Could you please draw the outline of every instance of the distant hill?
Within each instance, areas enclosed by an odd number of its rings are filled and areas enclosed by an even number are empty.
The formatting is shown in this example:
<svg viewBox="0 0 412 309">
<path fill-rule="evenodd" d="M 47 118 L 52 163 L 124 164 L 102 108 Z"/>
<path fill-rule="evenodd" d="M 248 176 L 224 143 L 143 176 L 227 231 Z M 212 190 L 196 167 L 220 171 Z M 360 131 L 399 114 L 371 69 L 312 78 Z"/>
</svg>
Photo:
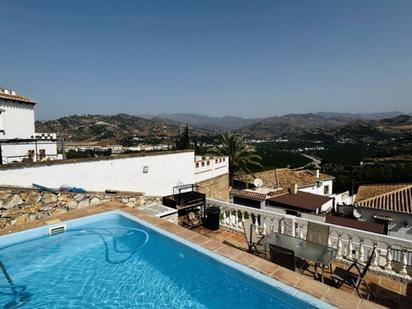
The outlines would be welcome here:
<svg viewBox="0 0 412 309">
<path fill-rule="evenodd" d="M 311 133 L 318 130 L 333 128 L 347 124 L 349 120 L 339 116 L 323 116 L 318 114 L 311 113 L 307 114 L 290 114 L 282 116 L 276 116 L 267 118 L 240 129 L 240 133 L 261 138 L 274 137 L 299 136 L 307 133 Z"/>
<path fill-rule="evenodd" d="M 401 115 L 405 115 L 406 114 L 396 111 L 391 112 L 371 113 L 343 113 L 323 112 L 319 112 L 315 114 L 326 117 L 339 117 L 347 119 L 352 119 L 373 120 L 379 120 L 389 118 L 393 118 Z"/>
<path fill-rule="evenodd" d="M 36 132 L 57 132 L 58 136 L 67 140 L 86 141 L 117 141 L 135 136 L 175 136 L 183 125 L 189 124 L 195 134 L 203 135 L 220 133 L 225 131 L 234 130 L 250 137 L 261 138 L 295 137 L 307 139 L 330 138 L 334 139 L 359 135 L 367 137 L 369 133 L 377 135 L 379 130 L 395 131 L 412 129 L 412 116 L 404 114 L 399 116 L 397 112 L 365 114 L 333 113 L 323 113 L 291 114 L 270 117 L 262 119 L 253 118 L 249 119 L 231 116 L 215 117 L 186 113 L 150 115 L 146 115 L 142 117 L 124 114 L 112 115 L 74 115 L 48 121 L 36 121 Z M 394 117 L 380 118 L 388 115 L 397 115 Z"/>
<path fill-rule="evenodd" d="M 186 124 L 186 123 L 190 125 L 195 129 L 203 131 L 223 132 L 225 131 L 236 130 L 244 126 L 246 126 L 256 122 L 261 119 L 255 118 L 244 118 L 232 116 L 215 117 L 189 113 L 176 113 L 174 114 L 143 115 L 142 117 L 149 119 L 155 120 L 160 120 L 173 125 Z"/>
<path fill-rule="evenodd" d="M 359 114 L 323 113 L 292 114 L 281 116 L 269 117 L 248 126 L 242 127 L 239 132 L 248 136 L 262 138 L 297 137 L 321 135 L 327 135 L 334 138 L 359 135 L 378 134 L 379 129 L 385 128 L 396 129 L 412 129 L 411 115 L 398 115 L 392 118 L 381 119 L 381 117 L 388 115 L 397 114 L 397 111 L 392 113 Z M 379 118 L 379 120 L 374 119 Z"/>
<path fill-rule="evenodd" d="M 74 115 L 60 118 L 56 120 L 44 121 L 36 121 L 36 132 L 56 132 L 58 136 L 66 140 L 85 141 L 119 140 L 125 138 L 135 136 L 143 136 L 156 135 L 169 136 L 177 134 L 179 127 L 176 125 L 171 125 L 159 120 L 149 120 L 141 117 L 124 114 L 116 115 Z"/>
<path fill-rule="evenodd" d="M 376 125 L 385 128 L 397 129 L 404 130 L 411 130 L 412 128 L 412 116 L 410 115 L 399 115 L 399 116 L 387 119 L 383 119 L 376 122 Z"/>
</svg>

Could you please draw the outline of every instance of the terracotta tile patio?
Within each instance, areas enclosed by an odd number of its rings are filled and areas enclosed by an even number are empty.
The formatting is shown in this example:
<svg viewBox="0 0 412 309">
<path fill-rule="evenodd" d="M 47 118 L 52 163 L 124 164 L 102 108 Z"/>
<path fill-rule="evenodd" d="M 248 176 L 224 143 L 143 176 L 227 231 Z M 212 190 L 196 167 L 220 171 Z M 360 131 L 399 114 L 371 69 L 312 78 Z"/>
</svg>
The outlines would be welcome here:
<svg viewBox="0 0 412 309">
<path fill-rule="evenodd" d="M 373 273 L 367 273 L 366 279 L 375 296 L 374 302 L 390 308 L 412 308 L 412 283 L 408 284 L 386 277 L 381 276 Z M 313 279 L 314 267 L 309 267 L 308 271 L 304 272 L 305 277 L 296 283 L 296 278 L 289 274 L 286 277 L 281 271 L 272 276 L 300 289 L 310 294 L 320 298 L 324 298 L 329 302 L 333 302 L 333 299 L 340 295 L 342 291 L 351 294 L 357 298 L 359 298 L 356 292 L 344 284 L 339 290 L 333 289 L 334 292 L 330 292 L 325 295 L 328 287 L 333 285 L 329 271 L 325 269 L 325 284 Z M 221 228 L 216 231 L 211 231 L 203 227 L 195 228 L 196 232 L 211 239 L 218 240 L 231 247 L 241 250 L 247 255 L 251 255 L 247 250 L 246 240 L 243 234 L 233 231 L 226 230 Z M 354 302 L 348 300 L 347 305 L 348 309 L 358 305 Z M 271 276 L 266 269 L 263 262 L 258 262 L 263 264 L 259 271 L 263 272 Z M 333 267 L 339 266 L 345 268 L 349 266 L 334 261 Z M 366 301 L 361 308 L 372 308 L 373 303 L 366 306 Z M 362 288 L 363 294 L 366 294 L 366 288 Z M 250 267 L 256 269 L 253 264 L 249 264 Z M 240 260 L 235 258 L 234 260 Z"/>
<path fill-rule="evenodd" d="M 242 234 L 221 229 L 215 232 L 212 232 L 203 228 L 199 228 L 195 231 L 191 231 L 166 221 L 141 212 L 136 209 L 128 207 L 120 203 L 114 202 L 110 203 L 74 210 L 60 215 L 47 218 L 47 220 L 40 220 L 6 229 L 0 230 L 0 235 L 46 225 L 52 220 L 69 220 L 112 210 L 121 210 L 176 235 L 251 268 L 323 300 L 337 307 L 350 309 L 361 308 L 377 308 L 382 307 L 377 304 L 361 299 L 349 289 L 335 289 L 335 288 L 315 280 L 307 274 L 303 275 L 286 269 L 261 258 L 246 252 L 246 243 Z M 369 275 L 372 287 L 377 293 L 379 303 L 392 308 L 410 308 L 412 303 L 412 291 L 410 286 L 402 285 L 395 281 L 388 281 L 389 279 L 378 277 L 380 276 Z"/>
</svg>

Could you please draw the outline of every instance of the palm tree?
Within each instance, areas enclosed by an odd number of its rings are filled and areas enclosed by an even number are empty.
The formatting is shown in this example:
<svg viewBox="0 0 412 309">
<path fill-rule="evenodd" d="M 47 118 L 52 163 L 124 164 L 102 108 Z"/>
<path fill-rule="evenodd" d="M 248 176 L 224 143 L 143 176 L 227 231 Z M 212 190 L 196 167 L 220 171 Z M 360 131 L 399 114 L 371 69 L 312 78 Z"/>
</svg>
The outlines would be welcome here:
<svg viewBox="0 0 412 309">
<path fill-rule="evenodd" d="M 229 175 L 230 183 L 233 187 L 233 181 L 235 177 L 245 174 L 250 174 L 251 172 L 249 168 L 253 166 L 263 167 L 260 162 L 262 159 L 260 156 L 252 152 L 251 148 L 246 144 L 244 138 L 240 135 L 236 133 L 230 132 L 221 135 L 219 139 L 220 139 L 220 146 L 212 148 L 210 152 L 216 155 L 227 156 L 229 157 Z"/>
</svg>

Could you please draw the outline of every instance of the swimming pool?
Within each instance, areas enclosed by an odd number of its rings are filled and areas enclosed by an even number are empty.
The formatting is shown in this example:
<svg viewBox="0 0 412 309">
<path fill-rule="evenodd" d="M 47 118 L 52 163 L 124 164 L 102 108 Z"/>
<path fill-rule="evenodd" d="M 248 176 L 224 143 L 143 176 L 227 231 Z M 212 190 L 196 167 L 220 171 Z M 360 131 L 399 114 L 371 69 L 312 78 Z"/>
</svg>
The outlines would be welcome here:
<svg viewBox="0 0 412 309">
<path fill-rule="evenodd" d="M 114 211 L 65 222 L 66 228 L 65 232 L 49 236 L 49 227 L 42 227 L 0 237 L 0 305 L 6 308 L 15 308 L 20 306 L 30 308 L 258 308 L 332 308 L 329 305 L 250 269 L 200 247 L 120 211 Z"/>
</svg>

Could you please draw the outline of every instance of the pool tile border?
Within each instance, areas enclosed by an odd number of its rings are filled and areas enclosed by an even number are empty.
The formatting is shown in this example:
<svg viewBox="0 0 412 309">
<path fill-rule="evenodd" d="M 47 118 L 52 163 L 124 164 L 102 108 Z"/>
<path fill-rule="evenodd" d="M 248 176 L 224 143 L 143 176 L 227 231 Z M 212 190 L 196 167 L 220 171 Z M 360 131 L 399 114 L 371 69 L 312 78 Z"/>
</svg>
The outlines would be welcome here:
<svg viewBox="0 0 412 309">
<path fill-rule="evenodd" d="M 242 265 L 253 269 L 267 276 L 271 277 L 312 296 L 322 300 L 331 305 L 341 308 L 355 309 L 356 308 L 387 308 L 380 305 L 364 299 L 361 299 L 357 296 L 311 279 L 301 274 L 294 272 L 256 256 L 245 252 L 227 245 L 222 242 L 207 237 L 157 217 L 147 214 L 118 202 L 107 203 L 70 211 L 59 215 L 53 216 L 27 223 L 0 230 L 0 235 L 5 235 L 47 225 L 52 220 L 67 220 L 76 219 L 94 214 L 104 213 L 109 211 L 120 210 L 147 222 L 170 233 L 196 244 L 210 251 L 221 255 Z"/>
</svg>

